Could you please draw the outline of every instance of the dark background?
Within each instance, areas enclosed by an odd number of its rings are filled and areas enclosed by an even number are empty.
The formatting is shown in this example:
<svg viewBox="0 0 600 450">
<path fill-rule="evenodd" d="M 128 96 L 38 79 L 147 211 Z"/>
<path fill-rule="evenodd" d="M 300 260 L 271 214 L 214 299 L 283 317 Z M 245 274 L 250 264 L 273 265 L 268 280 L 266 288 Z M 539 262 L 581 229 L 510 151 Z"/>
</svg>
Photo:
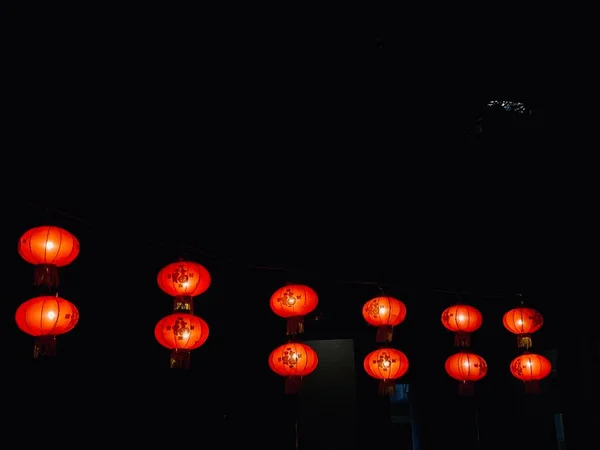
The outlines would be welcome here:
<svg viewBox="0 0 600 450">
<path fill-rule="evenodd" d="M 270 351 L 284 340 L 284 323 L 267 307 L 271 293 L 287 281 L 306 283 L 320 294 L 319 311 L 307 319 L 306 339 L 354 339 L 358 419 L 352 432 L 360 449 L 390 440 L 389 406 L 376 396 L 376 383 L 365 375 L 360 362 L 373 347 L 374 334 L 359 314 L 363 303 L 379 293 L 380 287 L 408 304 L 408 320 L 397 329 L 394 344 L 408 355 L 412 366 L 405 379 L 414 387 L 424 449 L 474 445 L 474 405 L 456 398 L 456 384 L 444 374 L 443 363 L 452 350 L 452 337 L 440 324 L 441 311 L 458 300 L 454 292 L 483 311 L 485 325 L 474 337 L 474 349 L 487 359 L 491 372 L 477 387 L 482 449 L 502 444 L 516 448 L 555 448 L 551 414 L 564 408 L 564 396 L 548 395 L 525 401 L 507 366 L 516 353 L 515 340 L 501 325 L 502 314 L 518 304 L 519 293 L 547 319 L 534 341 L 536 350 L 557 349 L 569 362 L 559 364 L 559 376 L 595 351 L 581 333 L 580 357 L 568 356 L 577 332 L 566 307 L 581 298 L 556 266 L 561 253 L 559 196 L 552 193 L 562 178 L 547 187 L 537 181 L 547 162 L 529 156 L 534 149 L 547 148 L 549 131 L 543 127 L 547 100 L 525 74 L 518 88 L 462 75 L 469 69 L 449 46 L 452 35 L 431 41 L 427 32 L 402 35 L 382 11 L 355 11 L 351 20 L 296 22 L 279 20 L 266 27 L 242 14 L 219 16 L 149 9 L 115 12 L 89 9 L 16 11 L 8 29 L 5 137 L 7 156 L 3 181 L 5 281 L 1 331 L 5 344 L 2 366 L 9 385 L 6 425 L 35 441 L 66 422 L 100 442 L 164 442 L 168 439 L 206 441 L 210 448 L 225 448 L 238 442 L 281 449 L 293 444 L 293 406 L 283 395 L 283 381 L 270 372 L 265 361 Z M 81 240 L 82 251 L 75 263 L 63 270 L 60 294 L 78 306 L 82 320 L 72 332 L 58 338 L 58 357 L 41 365 L 31 359 L 32 340 L 14 325 L 14 310 L 33 295 L 32 267 L 18 258 L 16 241 L 28 228 L 48 223 L 65 227 Z M 181 256 L 203 263 L 213 275 L 212 287 L 196 301 L 196 311 L 212 327 L 208 342 L 192 354 L 192 371 L 169 371 L 168 352 L 153 340 L 153 325 L 171 309 L 171 301 L 155 284 L 159 269 Z M 506 98 L 527 103 L 534 113 L 524 118 L 486 110 L 488 100 Z M 321 422 L 337 420 L 330 403 L 323 403 Z M 353 379 L 339 374 L 338 381 L 349 390 Z M 319 391 L 316 372 L 311 396 Z M 545 387 L 555 394 L 557 380 Z"/>
</svg>

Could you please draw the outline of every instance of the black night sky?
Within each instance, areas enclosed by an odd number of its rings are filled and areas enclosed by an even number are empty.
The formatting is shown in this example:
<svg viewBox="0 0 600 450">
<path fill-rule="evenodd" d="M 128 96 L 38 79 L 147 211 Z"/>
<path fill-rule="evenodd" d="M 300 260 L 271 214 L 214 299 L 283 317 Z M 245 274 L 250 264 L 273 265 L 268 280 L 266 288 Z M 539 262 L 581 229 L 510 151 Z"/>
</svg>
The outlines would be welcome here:
<svg viewBox="0 0 600 450">
<path fill-rule="evenodd" d="M 165 442 L 216 449 L 250 447 L 294 450 L 293 406 L 283 393 L 283 380 L 268 369 L 268 352 L 285 341 L 285 322 L 269 310 L 270 294 L 289 281 L 310 285 L 320 296 L 317 311 L 306 318 L 305 340 L 354 339 L 357 367 L 357 419 L 350 427 L 358 450 L 390 444 L 389 404 L 377 397 L 377 382 L 365 376 L 361 361 L 375 346 L 375 331 L 364 323 L 360 308 L 382 290 L 406 303 L 409 317 L 396 331 L 393 345 L 406 353 L 412 366 L 404 379 L 418 398 L 416 413 L 421 419 L 421 450 L 438 449 L 451 444 L 464 449 L 502 448 L 556 448 L 553 414 L 564 410 L 558 378 L 548 381 L 544 396 L 525 399 L 507 364 L 517 355 L 515 338 L 502 327 L 502 314 L 519 304 L 519 296 L 545 316 L 545 325 L 535 336 L 535 349 L 564 351 L 560 319 L 567 290 L 532 269 L 551 252 L 528 219 L 536 207 L 505 204 L 501 191 L 480 196 L 495 164 L 473 168 L 454 154 L 454 145 L 485 150 L 544 143 L 544 101 L 536 92 L 522 98 L 523 86 L 509 99 L 526 103 L 534 112 L 526 116 L 485 106 L 501 91 L 492 88 L 462 100 L 460 108 L 438 95 L 441 86 L 422 74 L 433 74 L 388 26 L 374 18 L 333 29 L 322 26 L 296 34 L 283 25 L 279 30 L 232 31 L 234 23 L 217 34 L 159 14 L 106 22 L 86 12 L 83 19 L 45 35 L 28 33 L 44 16 L 35 12 L 12 37 L 15 60 L 11 93 L 12 152 L 27 168 L 14 169 L 23 187 L 6 186 L 2 248 L 5 286 L 0 313 L 3 347 L 3 371 L 14 388 L 3 401 L 10 413 L 5 423 L 41 443 L 58 427 L 76 429 L 99 444 Z M 13 316 L 20 303 L 36 295 L 32 267 L 17 255 L 17 240 L 27 229 L 46 224 L 61 226 L 79 237 L 82 252 L 73 264 L 61 270 L 60 295 L 77 305 L 82 318 L 74 330 L 58 338 L 58 354 L 51 362 L 32 359 L 33 339 L 17 329 Z M 212 286 L 195 300 L 195 312 L 210 324 L 210 337 L 204 346 L 192 352 L 192 370 L 170 370 L 168 352 L 153 339 L 154 324 L 171 311 L 172 301 L 156 284 L 157 271 L 180 256 L 203 264 L 212 273 Z M 444 361 L 453 351 L 453 337 L 440 323 L 442 310 L 461 300 L 482 310 L 485 325 L 474 335 L 473 349 L 486 358 L 491 371 L 477 386 L 477 399 L 457 399 L 457 385 L 444 372 Z M 399 58 L 412 68 L 398 79 L 396 68 Z M 80 446 L 65 428 L 65 446 Z M 479 411 L 479 444 L 474 412 Z M 335 422 L 336 418 L 323 414 L 320 420 Z"/>
</svg>

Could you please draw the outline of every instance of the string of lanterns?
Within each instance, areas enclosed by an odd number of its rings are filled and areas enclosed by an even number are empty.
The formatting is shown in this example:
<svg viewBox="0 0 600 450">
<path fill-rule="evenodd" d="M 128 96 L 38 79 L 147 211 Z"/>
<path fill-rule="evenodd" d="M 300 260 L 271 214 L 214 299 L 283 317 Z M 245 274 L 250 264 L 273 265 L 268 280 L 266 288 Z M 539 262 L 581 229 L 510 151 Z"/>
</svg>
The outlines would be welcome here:
<svg viewBox="0 0 600 450">
<path fill-rule="evenodd" d="M 58 268 L 71 264 L 76 258 L 80 251 L 80 244 L 76 237 L 62 228 L 50 226 L 41 226 L 29 230 L 22 235 L 18 243 L 18 253 L 27 262 L 34 265 L 34 285 L 40 289 L 40 294 L 45 294 L 27 300 L 18 307 L 15 317 L 16 323 L 20 330 L 34 337 L 34 358 L 41 356 L 54 356 L 56 352 L 56 336 L 67 333 L 75 327 L 79 320 L 79 312 L 73 303 L 58 296 L 59 279 Z"/>
<path fill-rule="evenodd" d="M 525 392 L 531 394 L 538 394 L 540 391 L 540 381 L 548 377 L 552 371 L 552 364 L 548 359 L 541 355 L 529 352 L 533 344 L 532 334 L 540 330 L 544 322 L 543 316 L 539 312 L 534 309 L 522 306 L 511 310 L 506 313 L 503 318 L 503 324 L 506 329 L 517 336 L 517 348 L 521 349 L 525 349 L 524 353 L 518 356 L 511 362 L 510 369 L 513 376 L 517 379 L 524 382 L 525 386 Z"/>
<path fill-rule="evenodd" d="M 58 295 L 59 279 L 58 268 L 71 264 L 79 256 L 80 246 L 78 239 L 68 231 L 54 226 L 41 226 L 29 230 L 21 236 L 18 245 L 19 256 L 34 266 L 34 285 L 46 293 L 23 302 L 17 309 L 15 319 L 20 330 L 34 337 L 34 358 L 56 355 L 56 337 L 72 330 L 79 322 L 79 313 L 75 305 Z M 153 332 L 159 344 L 171 351 L 170 368 L 190 369 L 190 352 L 204 345 L 209 336 L 209 326 L 202 318 L 194 314 L 194 300 L 211 286 L 211 276 L 207 269 L 198 262 L 182 260 L 164 266 L 157 275 L 157 283 L 160 289 L 173 298 L 172 312 L 158 321 Z M 304 317 L 314 311 L 320 302 L 317 293 L 306 285 L 290 283 L 274 292 L 270 299 L 270 307 L 275 314 L 285 319 L 287 342 L 272 351 L 268 361 L 271 370 L 285 379 L 285 394 L 296 395 L 302 386 L 302 380 L 317 369 L 319 362 L 317 352 L 297 338 L 304 333 Z M 363 317 L 368 324 L 377 328 L 375 340 L 381 346 L 366 356 L 363 363 L 366 373 L 379 381 L 379 395 L 393 395 L 396 382 L 408 372 L 410 364 L 407 355 L 391 346 L 394 328 L 405 321 L 408 310 L 402 301 L 383 294 L 366 302 L 362 309 Z M 447 308 L 442 314 L 441 321 L 445 328 L 454 333 L 454 344 L 460 351 L 448 357 L 444 367 L 449 376 L 459 381 L 459 395 L 474 395 L 474 384 L 484 378 L 488 372 L 488 365 L 484 358 L 470 351 L 472 334 L 482 327 L 483 321 L 482 313 L 475 307 L 460 303 Z M 524 382 L 526 393 L 540 393 L 540 381 L 548 377 L 552 370 L 552 363 L 543 356 L 529 351 L 533 345 L 532 335 L 541 329 L 545 320 L 538 311 L 524 306 L 507 311 L 503 318 L 503 326 L 517 337 L 517 348 L 526 350 L 511 361 L 510 370 L 515 378 Z"/>
<path fill-rule="evenodd" d="M 478 330 L 483 324 L 483 320 L 481 312 L 477 309 L 469 305 L 461 304 L 457 304 L 446 309 L 442 314 L 441 320 L 444 327 L 455 334 L 454 343 L 455 347 L 466 349 L 448 357 L 445 364 L 445 369 L 449 376 L 459 381 L 459 395 L 464 396 L 473 396 L 475 383 L 486 376 L 488 369 L 488 365 L 484 358 L 467 350 L 471 347 L 471 334 Z"/>
<path fill-rule="evenodd" d="M 513 376 L 525 383 L 525 393 L 536 394 L 540 392 L 540 381 L 548 377 L 552 370 L 551 362 L 542 355 L 530 353 L 529 349 L 533 346 L 532 335 L 542 327 L 544 320 L 542 315 L 532 308 L 520 307 L 508 311 L 503 317 L 503 324 L 506 329 L 517 336 L 517 348 L 525 348 L 525 352 L 513 360 L 510 365 L 510 370 Z M 446 361 L 445 368 L 449 376 L 460 382 L 459 389 L 459 396 L 470 396 L 474 394 L 474 384 L 484 378 L 488 371 L 488 365 L 484 358 L 466 349 L 450 356 Z M 471 305 L 457 304 L 446 309 L 442 314 L 441 320 L 444 327 L 455 334 L 454 346 L 468 349 L 471 345 L 471 334 L 479 329 L 483 323 L 482 313 Z"/>
<path fill-rule="evenodd" d="M 274 349 L 269 356 L 269 366 L 273 372 L 285 378 L 285 394 L 293 395 L 298 393 L 302 385 L 303 378 L 314 372 L 318 365 L 318 356 L 315 350 L 298 340 L 298 335 L 304 333 L 304 317 L 315 310 L 319 301 L 316 292 L 308 286 L 291 283 L 274 291 L 270 299 L 270 306 L 273 312 L 280 317 L 286 319 L 286 333 L 288 342 Z"/>
<path fill-rule="evenodd" d="M 379 296 L 365 303 L 362 311 L 365 321 L 370 325 L 377 327 L 376 342 L 382 344 L 380 348 L 368 354 L 363 361 L 364 368 L 368 375 L 380 381 L 379 386 L 379 394 L 392 396 L 395 392 L 396 381 L 406 374 L 409 368 L 409 360 L 404 353 L 387 345 L 392 342 L 394 327 L 399 325 L 406 319 L 407 309 L 404 303 L 395 298 L 386 296 Z"/>
<path fill-rule="evenodd" d="M 169 264 L 160 270 L 157 277 L 158 285 L 163 292 L 173 297 L 173 308 L 172 313 L 161 319 L 155 326 L 155 337 L 160 344 L 171 351 L 170 364 L 171 368 L 189 369 L 191 360 L 191 351 L 201 347 L 209 337 L 209 326 L 202 318 L 194 315 L 194 298 L 207 290 L 211 283 L 210 274 L 206 268 L 198 263 L 181 259 L 180 261 Z"/>
</svg>

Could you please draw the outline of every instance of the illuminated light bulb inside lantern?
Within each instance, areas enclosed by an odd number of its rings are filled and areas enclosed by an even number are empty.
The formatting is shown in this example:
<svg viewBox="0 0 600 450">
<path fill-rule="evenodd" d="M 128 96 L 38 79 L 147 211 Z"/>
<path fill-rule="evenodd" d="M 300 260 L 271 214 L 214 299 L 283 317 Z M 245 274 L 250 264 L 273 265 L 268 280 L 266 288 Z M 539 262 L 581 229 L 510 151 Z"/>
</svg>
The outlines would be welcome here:
<svg viewBox="0 0 600 450">
<path fill-rule="evenodd" d="M 294 305 L 296 301 L 296 299 L 295 298 L 290 296 L 290 297 L 287 298 L 287 304 L 290 305 Z"/>
<path fill-rule="evenodd" d="M 460 322 L 462 322 L 466 319 L 465 318 L 463 315 L 459 315 L 457 318 L 457 320 Z"/>
<path fill-rule="evenodd" d="M 185 339 L 187 339 L 188 338 L 190 334 L 189 330 L 186 329 L 181 332 L 181 336 Z"/>
<path fill-rule="evenodd" d="M 383 365 L 385 368 L 389 368 L 391 364 L 389 360 L 388 362 L 387 360 L 383 362 Z"/>
<path fill-rule="evenodd" d="M 463 365 L 465 368 L 469 368 L 470 366 L 470 365 L 469 361 L 465 361 L 464 360 Z"/>
<path fill-rule="evenodd" d="M 379 313 L 381 314 L 385 314 L 386 312 L 386 308 L 383 306 L 382 305 L 379 309 Z"/>
<path fill-rule="evenodd" d="M 298 354 L 295 352 L 293 352 L 291 356 L 293 358 L 291 359 L 298 360 Z"/>
<path fill-rule="evenodd" d="M 183 284 L 182 282 L 182 286 L 185 288 L 189 287 L 188 286 L 188 282 L 184 282 Z"/>
<path fill-rule="evenodd" d="M 56 313 L 53 311 L 49 311 L 47 314 L 47 318 L 50 320 L 52 320 L 56 317 Z"/>
<path fill-rule="evenodd" d="M 529 360 L 526 364 L 527 369 L 528 368 L 531 368 L 532 366 L 531 360 L 530 362 Z"/>
<path fill-rule="evenodd" d="M 523 321 L 520 319 L 517 320 L 517 325 L 521 326 L 522 324 L 523 326 Z"/>
<path fill-rule="evenodd" d="M 54 247 L 54 243 L 50 241 L 48 241 L 45 246 L 47 250 L 52 250 Z"/>
</svg>

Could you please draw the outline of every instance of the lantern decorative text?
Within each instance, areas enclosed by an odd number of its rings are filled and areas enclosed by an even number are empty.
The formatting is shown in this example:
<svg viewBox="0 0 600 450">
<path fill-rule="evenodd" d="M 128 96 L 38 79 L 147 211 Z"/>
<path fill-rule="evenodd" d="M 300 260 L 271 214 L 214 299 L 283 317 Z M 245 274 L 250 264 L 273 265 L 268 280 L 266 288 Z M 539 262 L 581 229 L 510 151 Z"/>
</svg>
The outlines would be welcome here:
<svg viewBox="0 0 600 450">
<path fill-rule="evenodd" d="M 480 356 L 472 353 L 464 352 L 460 352 L 449 357 L 445 364 L 446 371 L 450 377 L 460 381 L 459 390 L 459 395 L 466 396 L 472 396 L 474 393 L 474 383 L 480 380 L 486 376 L 488 370 L 488 366 L 485 360 Z"/>
<path fill-rule="evenodd" d="M 395 388 L 396 380 L 405 375 L 409 368 L 409 361 L 406 355 L 401 351 L 391 348 L 382 348 L 368 354 L 364 360 L 364 368 L 368 375 L 376 379 L 380 380 L 379 389 L 379 394 L 393 396 L 395 392 Z"/>
<path fill-rule="evenodd" d="M 546 358 L 540 355 L 526 352 L 522 355 L 514 359 L 511 363 L 510 370 L 514 377 L 524 382 L 525 384 L 525 392 L 531 394 L 536 394 L 540 392 L 540 381 L 544 379 L 550 375 L 552 368 L 551 362 Z"/>
<path fill-rule="evenodd" d="M 393 337 L 393 327 L 399 325 L 405 320 L 407 312 L 406 306 L 403 302 L 392 297 L 380 296 L 368 301 L 363 307 L 363 316 L 366 322 L 371 325 L 377 327 L 376 343 L 391 342 Z"/>
<path fill-rule="evenodd" d="M 269 366 L 276 374 L 285 377 L 285 393 L 289 395 L 297 393 L 301 387 L 303 377 L 308 375 L 314 371 L 318 365 L 318 355 L 312 348 L 303 343 L 291 341 L 279 347 L 272 351 L 269 357 Z"/>
<path fill-rule="evenodd" d="M 209 335 L 209 328 L 206 322 L 199 317 L 191 314 L 180 313 L 176 313 L 167 316 L 160 320 L 155 327 L 155 336 L 158 342 L 163 346 L 171 350 L 171 357 L 170 364 L 171 368 L 181 368 L 188 369 L 190 366 L 190 351 L 198 348 L 205 343 Z"/>
<path fill-rule="evenodd" d="M 441 320 L 444 327 L 449 330 L 455 333 L 455 338 L 454 345 L 458 347 L 470 347 L 471 343 L 471 339 L 470 335 L 481 327 L 483 322 L 482 316 L 479 310 L 471 306 L 462 304 L 452 306 L 446 309 L 442 314 Z"/>
<path fill-rule="evenodd" d="M 34 282 L 36 286 L 45 286 L 49 288 L 54 288 L 58 287 L 59 281 L 57 267 L 67 266 L 75 260 L 80 251 L 80 244 L 76 237 L 64 229 L 52 226 L 41 226 L 29 230 L 20 238 L 18 246 L 18 251 L 21 257 L 29 263 L 35 265 Z"/>
<path fill-rule="evenodd" d="M 293 336 L 304 332 L 304 316 L 314 311 L 318 304 L 318 297 L 315 291 L 308 286 L 295 284 L 289 284 L 279 289 L 271 296 L 270 305 L 274 313 L 283 318 L 287 319 L 287 335 Z"/>
<path fill-rule="evenodd" d="M 79 319 L 79 313 L 76 307 L 70 302 L 62 298 L 55 296 L 39 296 L 26 301 L 20 305 L 16 312 L 15 319 L 18 327 L 24 332 L 36 338 L 34 349 L 34 357 L 43 356 L 54 356 L 56 353 L 56 336 L 67 333 L 75 327 Z"/>
<path fill-rule="evenodd" d="M 157 278 L 158 285 L 164 292 L 174 297 L 174 312 L 180 312 L 193 313 L 193 297 L 197 296 L 205 292 L 209 287 L 211 283 L 211 278 L 209 272 L 205 267 L 198 263 L 190 261 L 180 261 L 169 264 L 159 271 Z"/>
<path fill-rule="evenodd" d="M 518 341 L 518 347 L 528 349 L 532 347 L 532 334 L 540 329 L 544 322 L 543 316 L 537 311 L 531 308 L 520 307 L 511 310 L 504 315 L 503 320 L 504 327 L 513 334 L 517 335 Z"/>
</svg>

